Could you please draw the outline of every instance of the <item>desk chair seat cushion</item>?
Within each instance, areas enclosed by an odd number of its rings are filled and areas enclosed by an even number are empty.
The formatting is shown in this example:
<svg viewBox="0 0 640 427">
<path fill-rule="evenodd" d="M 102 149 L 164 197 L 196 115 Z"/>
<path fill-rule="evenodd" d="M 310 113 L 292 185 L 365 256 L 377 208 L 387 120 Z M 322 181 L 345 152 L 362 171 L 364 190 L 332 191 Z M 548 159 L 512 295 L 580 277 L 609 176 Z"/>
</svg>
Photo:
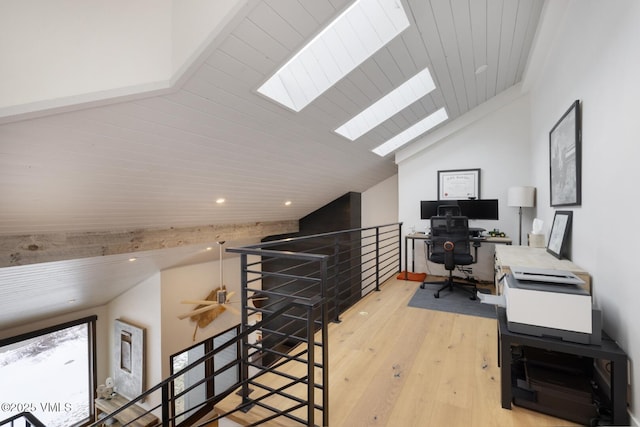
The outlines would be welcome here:
<svg viewBox="0 0 640 427">
<path fill-rule="evenodd" d="M 457 265 L 469 265 L 474 263 L 474 257 L 470 254 L 454 254 L 454 263 Z M 434 253 L 429 258 L 432 262 L 440 264 L 445 264 L 445 253 Z"/>
</svg>

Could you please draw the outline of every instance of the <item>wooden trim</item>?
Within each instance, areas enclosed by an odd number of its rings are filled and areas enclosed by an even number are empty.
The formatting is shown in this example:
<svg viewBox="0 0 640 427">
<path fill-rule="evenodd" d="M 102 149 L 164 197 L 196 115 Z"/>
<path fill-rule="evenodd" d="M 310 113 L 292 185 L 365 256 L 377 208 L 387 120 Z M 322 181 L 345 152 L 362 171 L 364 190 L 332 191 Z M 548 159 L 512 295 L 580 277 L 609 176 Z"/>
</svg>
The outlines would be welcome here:
<svg viewBox="0 0 640 427">
<path fill-rule="evenodd" d="M 298 232 L 298 220 L 283 221 L 261 222 L 234 224 L 222 224 L 177 228 L 90 232 L 77 232 L 25 235 L 13 235 L 3 236 L 0 240 L 0 267 L 4 267 L 67 260 L 172 248 L 220 241 L 241 240 L 253 238 L 259 239 L 265 236 Z"/>
</svg>

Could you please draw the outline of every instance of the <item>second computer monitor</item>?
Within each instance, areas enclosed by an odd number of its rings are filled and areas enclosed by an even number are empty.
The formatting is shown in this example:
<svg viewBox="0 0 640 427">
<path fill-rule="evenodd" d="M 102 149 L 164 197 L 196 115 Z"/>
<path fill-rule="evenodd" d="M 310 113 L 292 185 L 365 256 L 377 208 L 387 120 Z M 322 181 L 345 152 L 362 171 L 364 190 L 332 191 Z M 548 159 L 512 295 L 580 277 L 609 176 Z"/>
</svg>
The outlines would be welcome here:
<svg viewBox="0 0 640 427">
<path fill-rule="evenodd" d="M 498 209 L 498 199 L 479 199 L 477 200 L 459 200 L 458 203 L 461 209 L 461 215 L 466 216 L 470 219 L 483 220 L 499 220 Z"/>
<path fill-rule="evenodd" d="M 438 215 L 438 208 L 443 205 L 457 205 L 460 209 L 460 214 L 474 220 L 499 220 L 498 203 L 498 199 L 470 199 L 468 200 L 455 200 L 421 201 L 421 219 L 427 219 Z"/>
</svg>

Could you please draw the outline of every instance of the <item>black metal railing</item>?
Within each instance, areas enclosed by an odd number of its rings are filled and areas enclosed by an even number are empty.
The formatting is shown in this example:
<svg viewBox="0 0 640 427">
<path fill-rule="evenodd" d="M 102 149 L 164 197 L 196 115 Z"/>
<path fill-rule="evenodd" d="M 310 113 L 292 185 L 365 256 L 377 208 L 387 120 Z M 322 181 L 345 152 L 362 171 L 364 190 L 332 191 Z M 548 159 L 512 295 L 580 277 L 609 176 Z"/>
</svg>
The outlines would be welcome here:
<svg viewBox="0 0 640 427">
<path fill-rule="evenodd" d="M 203 408 L 210 409 L 237 390 L 242 403 L 222 414 L 216 405 L 216 415 L 203 421 L 201 425 L 242 412 L 252 411 L 251 426 L 284 416 L 294 425 L 328 425 L 329 414 L 328 367 L 328 322 L 340 320 L 340 313 L 368 294 L 379 289 L 380 285 L 401 270 L 401 222 L 385 225 L 264 242 L 260 244 L 236 248 L 228 248 L 227 252 L 239 254 L 241 267 L 241 322 L 239 332 L 129 403 L 91 426 L 102 424 L 155 393 L 161 393 L 161 403 L 148 410 L 160 415 L 157 425 L 181 425 L 178 421 Z M 175 393 L 175 382 L 197 367 L 210 362 L 224 351 L 235 346 L 239 349 L 238 357 L 212 369 L 211 376 L 219 375 L 230 370 L 239 370 L 239 377 L 197 404 L 180 413 L 176 410 L 175 401 L 211 379 L 208 375 Z"/>
<path fill-rule="evenodd" d="M 179 425 L 174 421 L 184 413 L 175 414 L 171 414 L 172 402 L 189 392 L 202 383 L 212 379 L 207 377 L 203 378 L 178 394 L 173 392 L 176 381 L 187 373 L 210 361 L 217 355 L 224 351 L 229 347 L 247 339 L 250 335 L 260 328 L 263 321 L 247 328 L 235 337 L 216 347 L 212 350 L 155 386 L 149 389 L 136 398 L 114 411 L 101 417 L 98 421 L 89 426 L 96 427 L 118 421 L 122 426 L 137 425 L 145 415 L 160 411 L 161 417 L 154 423 L 146 423 L 147 427 Z M 128 421 L 123 423 L 120 419 L 120 415 L 134 406 L 144 401 L 152 395 L 161 392 L 161 402 L 144 412 L 137 412 L 135 416 L 127 416 Z M 189 410 L 197 410 L 199 407 L 220 401 L 234 391 L 243 382 L 239 381 L 230 385 L 222 392 L 217 395 L 212 399 L 205 400 Z M 295 304 L 281 308 L 265 318 L 263 322 L 268 322 L 282 315 Z M 242 359 L 238 358 L 230 364 L 222 367 L 212 374 L 214 376 L 233 365 L 242 363 Z M 209 419 L 203 426 L 214 419 Z"/>
<path fill-rule="evenodd" d="M 325 254 L 330 256 L 327 272 L 327 296 L 330 300 L 330 318 L 338 322 L 340 313 L 369 293 L 379 289 L 379 285 L 401 270 L 401 231 L 402 223 L 392 223 L 384 225 L 303 236 L 271 241 L 236 249 L 232 248 L 226 251 L 240 253 L 249 249 L 265 251 L 269 250 L 302 253 Z M 265 256 L 261 262 L 263 270 L 289 272 L 302 275 L 308 275 L 312 273 L 305 264 L 283 263 Z M 278 280 L 262 276 L 261 285 L 263 290 L 270 290 L 278 286 L 288 287 L 286 283 L 272 284 Z"/>
<path fill-rule="evenodd" d="M 46 427 L 36 416 L 29 412 L 22 412 L 6 419 L 0 422 L 0 426 L 19 427 Z"/>
</svg>

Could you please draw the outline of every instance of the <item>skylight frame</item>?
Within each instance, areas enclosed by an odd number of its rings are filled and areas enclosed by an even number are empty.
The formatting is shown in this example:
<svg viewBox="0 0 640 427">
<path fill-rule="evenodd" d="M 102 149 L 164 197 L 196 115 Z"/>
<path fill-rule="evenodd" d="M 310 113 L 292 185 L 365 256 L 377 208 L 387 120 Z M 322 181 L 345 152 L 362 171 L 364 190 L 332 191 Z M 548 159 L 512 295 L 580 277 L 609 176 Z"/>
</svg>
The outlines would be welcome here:
<svg viewBox="0 0 640 427">
<path fill-rule="evenodd" d="M 294 111 L 299 112 L 405 30 L 411 25 L 400 0 L 357 0 L 343 12 L 292 57 L 273 75 L 257 89 L 259 93 Z"/>
<path fill-rule="evenodd" d="M 445 108 L 443 107 L 416 123 L 372 150 L 376 154 L 383 157 L 394 151 L 395 151 L 448 119 L 448 115 Z"/>
<path fill-rule="evenodd" d="M 432 77 L 428 68 L 425 68 L 367 108 L 335 130 L 335 132 L 352 141 L 357 139 L 407 107 L 433 91 L 436 87 Z"/>
</svg>

